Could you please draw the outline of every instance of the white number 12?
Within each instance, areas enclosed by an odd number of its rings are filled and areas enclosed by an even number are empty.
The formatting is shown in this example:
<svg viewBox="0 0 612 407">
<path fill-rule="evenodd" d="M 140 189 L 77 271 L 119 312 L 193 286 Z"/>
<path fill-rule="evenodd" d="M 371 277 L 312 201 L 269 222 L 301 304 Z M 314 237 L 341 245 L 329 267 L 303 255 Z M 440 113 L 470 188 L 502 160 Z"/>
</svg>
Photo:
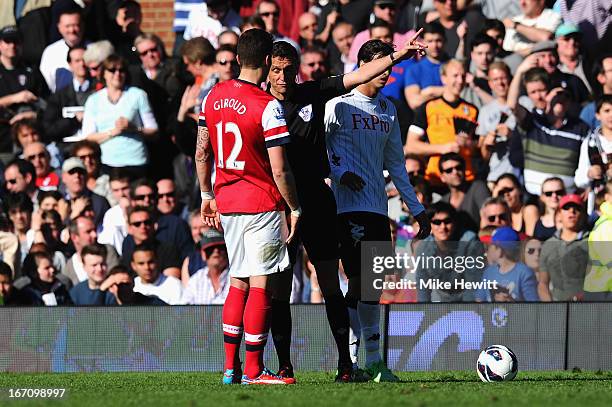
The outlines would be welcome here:
<svg viewBox="0 0 612 407">
<path fill-rule="evenodd" d="M 233 122 L 226 122 L 224 131 L 223 129 L 223 122 L 218 122 L 216 125 L 218 154 L 217 163 L 217 167 L 238 170 L 244 170 L 245 162 L 236 160 L 242 148 L 242 139 L 239 127 Z M 223 150 L 223 138 L 224 132 L 233 134 L 235 138 L 234 145 L 227 160 L 224 163 Z"/>
</svg>

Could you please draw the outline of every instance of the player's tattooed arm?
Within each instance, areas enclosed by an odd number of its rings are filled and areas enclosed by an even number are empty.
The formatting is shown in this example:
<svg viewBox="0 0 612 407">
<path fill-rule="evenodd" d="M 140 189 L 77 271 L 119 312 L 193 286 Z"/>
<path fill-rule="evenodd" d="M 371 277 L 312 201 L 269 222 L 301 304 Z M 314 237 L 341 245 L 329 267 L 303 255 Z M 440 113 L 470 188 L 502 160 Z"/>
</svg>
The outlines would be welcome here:
<svg viewBox="0 0 612 407">
<path fill-rule="evenodd" d="M 195 157 L 196 162 L 204 162 L 210 159 L 211 152 L 210 139 L 208 128 L 205 126 L 198 126 Z"/>
</svg>

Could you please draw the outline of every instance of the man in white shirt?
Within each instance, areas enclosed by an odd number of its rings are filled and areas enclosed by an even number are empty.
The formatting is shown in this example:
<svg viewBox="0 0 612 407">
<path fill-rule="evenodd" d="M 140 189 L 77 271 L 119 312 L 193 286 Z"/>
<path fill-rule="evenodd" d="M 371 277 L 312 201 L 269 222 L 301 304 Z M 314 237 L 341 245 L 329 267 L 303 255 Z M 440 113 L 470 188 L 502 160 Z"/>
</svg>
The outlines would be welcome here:
<svg viewBox="0 0 612 407">
<path fill-rule="evenodd" d="M 182 304 L 224 304 L 226 298 L 230 288 L 228 268 L 229 264 L 227 250 L 223 236 L 220 232 L 215 229 L 211 229 L 205 232 L 200 242 L 200 248 L 201 254 L 207 264 L 190 277 L 188 284 L 183 293 Z"/>
<path fill-rule="evenodd" d="M 58 22 L 58 29 L 63 38 L 47 46 L 43 52 L 40 64 L 40 70 L 47 83 L 51 92 L 56 92 L 56 79 L 57 71 L 61 69 L 69 71 L 70 67 L 67 61 L 67 56 L 69 49 L 82 43 L 83 38 L 82 17 L 78 9 L 69 9 L 60 14 Z"/>
<path fill-rule="evenodd" d="M 132 255 L 131 266 L 134 271 L 138 276 L 134 280 L 134 287 L 133 291 L 140 293 L 146 296 L 155 296 L 170 305 L 176 305 L 181 303 L 182 287 L 180 280 L 174 277 L 170 277 L 160 273 L 157 263 L 155 251 L 153 246 L 144 243 L 136 246 Z"/>
<path fill-rule="evenodd" d="M 556 29 L 561 23 L 561 16 L 553 10 L 545 8 L 545 0 L 524 0 L 520 2 L 520 6 L 523 13 L 512 18 L 505 18 L 503 22 L 506 28 L 506 33 L 503 45 L 503 48 L 508 51 L 517 53 L 524 57 L 529 55 L 534 44 L 538 42 L 551 40 Z"/>
</svg>

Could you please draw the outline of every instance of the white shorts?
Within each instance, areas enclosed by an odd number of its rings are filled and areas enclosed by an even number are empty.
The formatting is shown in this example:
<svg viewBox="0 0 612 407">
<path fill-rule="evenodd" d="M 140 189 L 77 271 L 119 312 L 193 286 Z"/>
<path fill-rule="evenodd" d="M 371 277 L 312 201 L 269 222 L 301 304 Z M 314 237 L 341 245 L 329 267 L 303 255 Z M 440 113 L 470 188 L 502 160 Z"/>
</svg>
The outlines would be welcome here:
<svg viewBox="0 0 612 407">
<path fill-rule="evenodd" d="M 224 231 L 224 236 L 228 253 L 230 274 L 231 277 L 242 278 L 272 274 L 285 270 L 290 265 L 289 256 L 285 242 L 288 235 L 288 230 L 285 213 L 278 211 L 255 214 L 239 214 L 221 215 L 221 221 Z"/>
</svg>

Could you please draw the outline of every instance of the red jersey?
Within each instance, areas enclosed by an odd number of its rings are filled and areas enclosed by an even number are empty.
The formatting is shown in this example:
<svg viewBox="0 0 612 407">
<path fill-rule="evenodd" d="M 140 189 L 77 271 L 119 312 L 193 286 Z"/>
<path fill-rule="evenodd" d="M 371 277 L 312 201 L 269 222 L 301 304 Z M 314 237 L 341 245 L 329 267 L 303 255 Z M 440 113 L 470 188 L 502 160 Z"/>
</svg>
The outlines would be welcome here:
<svg viewBox="0 0 612 407">
<path fill-rule="evenodd" d="M 215 159 L 215 167 L 216 171 L 214 189 L 218 209 L 221 214 L 238 213 L 245 213 L 249 214 L 285 210 L 285 203 L 273 179 L 267 148 L 289 143 L 290 139 L 281 104 L 273 97 L 251 83 L 239 80 L 230 80 L 214 86 L 204 100 L 199 118 L 199 125 L 208 128 Z"/>
</svg>

